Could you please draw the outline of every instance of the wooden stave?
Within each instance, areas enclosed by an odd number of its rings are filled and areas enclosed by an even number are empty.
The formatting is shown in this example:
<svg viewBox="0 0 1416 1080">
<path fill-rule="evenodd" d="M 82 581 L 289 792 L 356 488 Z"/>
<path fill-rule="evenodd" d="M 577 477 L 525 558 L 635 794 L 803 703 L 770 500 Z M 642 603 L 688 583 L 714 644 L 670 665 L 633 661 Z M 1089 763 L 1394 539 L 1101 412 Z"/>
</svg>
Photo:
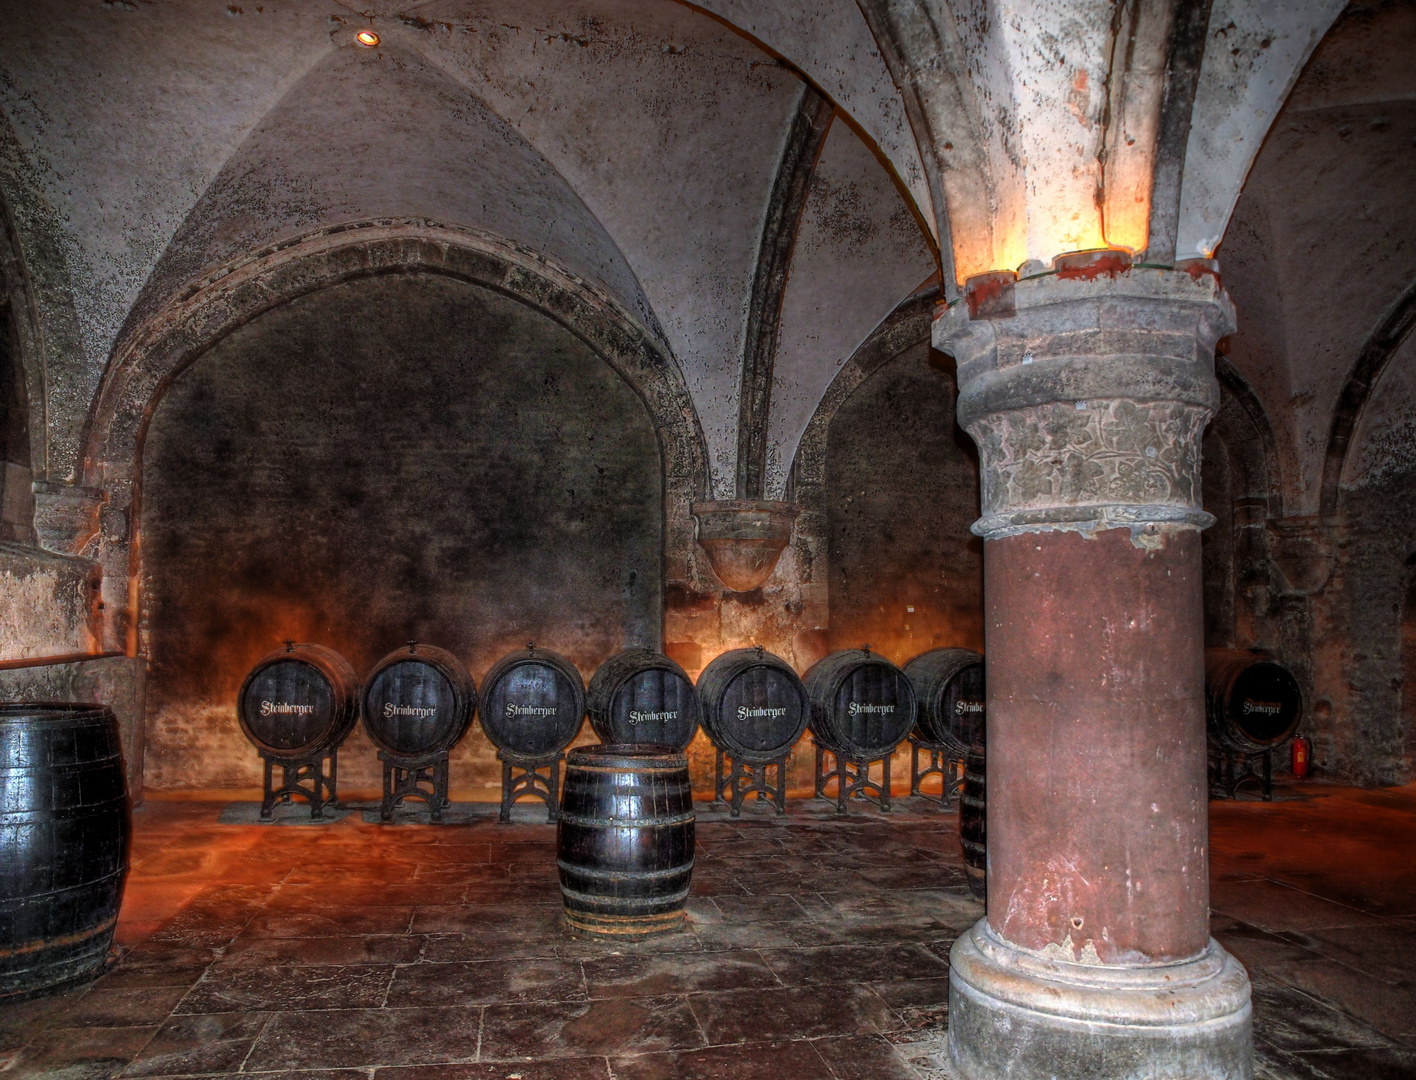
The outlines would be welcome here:
<svg viewBox="0 0 1416 1080">
<path fill-rule="evenodd" d="M 556 652 L 538 647 L 527 647 L 507 654 L 500 658 L 484 676 L 482 686 L 482 699 L 484 704 L 481 720 L 482 730 L 492 744 L 504 754 L 515 758 L 532 759 L 551 757 L 565 749 L 577 736 L 583 726 L 586 710 L 586 690 L 584 681 L 577 667 L 567 658 Z M 576 716 L 574 727 L 557 747 L 548 751 L 527 751 L 517 746 L 499 730 L 499 722 L 489 723 L 489 710 L 498 683 L 518 667 L 529 663 L 550 667 L 564 677 L 571 686 Z"/>
<path fill-rule="evenodd" d="M 736 760 L 751 764 L 764 764 L 778 759 L 795 745 L 807 729 L 811 714 L 811 703 L 801 679 L 790 665 L 774 654 L 755 648 L 745 648 L 725 652 L 713 660 L 702 672 L 695 688 L 698 699 L 700 725 L 714 746 Z M 723 698 L 738 677 L 759 664 L 790 675 L 799 695 L 801 707 L 801 719 L 793 735 L 779 747 L 764 749 L 749 746 L 734 736 L 731 725 L 721 721 L 719 714 Z"/>
<path fill-rule="evenodd" d="M 358 694 L 360 719 L 364 732 L 378 749 L 394 757 L 411 760 L 434 756 L 453 749 L 470 728 L 477 713 L 478 697 L 476 685 L 465 664 L 452 653 L 439 647 L 420 643 L 411 643 L 407 647 L 393 651 L 379 660 L 370 671 Z M 437 670 L 451 685 L 457 703 L 454 724 L 444 736 L 422 750 L 407 750 L 397 747 L 370 718 L 369 699 L 379 675 L 387 669 L 410 660 L 418 660 Z"/>
<path fill-rule="evenodd" d="M 951 681 L 972 664 L 983 664 L 983 656 L 972 650 L 960 648 L 940 648 L 927 651 L 911 659 L 902 669 L 916 691 L 918 710 L 913 735 L 925 743 L 944 747 L 962 758 L 975 740 L 964 738 L 938 716 L 939 704 Z"/>
<path fill-rule="evenodd" d="M 246 737 L 262 755 L 280 760 L 301 761 L 323 755 L 336 748 L 348 737 L 358 722 L 361 689 L 354 669 L 344 657 L 333 649 L 318 644 L 290 642 L 284 647 L 263 656 L 244 679 L 237 696 L 237 711 L 238 721 Z M 293 659 L 302 662 L 318 670 L 329 684 L 332 692 L 331 716 L 319 738 L 297 748 L 280 748 L 266 743 L 249 727 L 244 708 L 246 693 L 259 673 L 272 664 Z"/>
<path fill-rule="evenodd" d="M 977 899 L 986 902 L 987 858 L 986 788 L 986 751 L 983 744 L 976 744 L 970 748 L 965 757 L 964 784 L 961 792 L 959 821 L 961 848 L 970 890 Z"/>
</svg>

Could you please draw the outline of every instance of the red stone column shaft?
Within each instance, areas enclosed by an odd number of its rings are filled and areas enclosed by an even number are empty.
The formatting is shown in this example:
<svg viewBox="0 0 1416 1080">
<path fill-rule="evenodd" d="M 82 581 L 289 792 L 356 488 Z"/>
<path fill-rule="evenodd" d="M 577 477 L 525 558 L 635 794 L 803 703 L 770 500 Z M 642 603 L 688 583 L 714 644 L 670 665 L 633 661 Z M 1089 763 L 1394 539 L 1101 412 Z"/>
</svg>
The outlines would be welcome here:
<svg viewBox="0 0 1416 1080">
<path fill-rule="evenodd" d="M 1208 942 L 1207 823 L 1200 532 L 1153 526 L 1134 541 L 1131 528 L 1108 528 L 1088 536 L 1072 531 L 1028 533 L 987 541 L 985 558 L 986 648 L 989 693 L 988 916 L 992 929 L 1007 942 L 1065 960 L 1128 964 L 1176 961 L 1200 956 Z"/>
</svg>

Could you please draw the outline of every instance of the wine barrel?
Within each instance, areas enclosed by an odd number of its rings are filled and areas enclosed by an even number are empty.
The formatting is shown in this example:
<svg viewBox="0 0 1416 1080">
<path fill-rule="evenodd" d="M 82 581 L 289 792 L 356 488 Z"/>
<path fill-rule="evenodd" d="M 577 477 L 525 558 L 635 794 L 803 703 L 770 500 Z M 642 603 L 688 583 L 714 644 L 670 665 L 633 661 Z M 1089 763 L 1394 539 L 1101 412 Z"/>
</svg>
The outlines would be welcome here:
<svg viewBox="0 0 1416 1080">
<path fill-rule="evenodd" d="M 530 758 L 551 757 L 566 748 L 580 731 L 585 715 L 585 687 L 580 673 L 568 659 L 554 652 L 529 646 L 500 658 L 484 678 L 481 725 L 489 740 L 501 751 L 511 756 Z"/>
<path fill-rule="evenodd" d="M 568 753 L 557 835 L 558 865 L 566 922 L 574 929 L 597 936 L 620 939 L 649 937 L 682 928 L 694 861 L 695 819 L 686 755 L 668 746 L 604 744 L 573 749 Z"/>
<path fill-rule="evenodd" d="M 1269 750 L 1287 740 L 1297 728 L 1302 716 L 1302 695 L 1297 681 L 1289 671 L 1270 657 L 1249 651 L 1216 649 L 1206 651 L 1207 718 L 1210 737 L 1217 742 L 1240 753 L 1255 753 Z"/>
<path fill-rule="evenodd" d="M 357 680 L 352 666 L 337 652 L 319 645 L 286 643 L 285 647 L 262 658 L 245 679 L 238 694 L 238 717 L 243 732 L 263 755 L 293 761 L 317 757 L 340 744 L 356 724 L 358 709 Z"/>
<path fill-rule="evenodd" d="M 982 656 L 974 651 L 960 648 L 940 648 L 923 653 L 908 662 L 904 670 L 915 691 L 918 703 L 918 713 L 914 734 L 921 741 L 944 747 L 960 757 L 965 756 L 972 745 L 985 742 L 986 723 L 985 670 Z"/>
<path fill-rule="evenodd" d="M 743 648 L 723 653 L 712 661 L 701 674 L 696 687 L 700 722 L 713 744 L 739 762 L 761 764 L 778 759 L 798 741 L 810 720 L 810 702 L 801 679 L 785 661 L 761 648 Z"/>
<path fill-rule="evenodd" d="M 683 751 L 693 738 L 698 726 L 698 710 L 693 684 L 680 666 L 663 654 L 647 649 L 632 647 L 607 659 L 592 677 L 586 697 L 592 727 L 602 742 L 609 744 L 655 744 Z"/>
<path fill-rule="evenodd" d="M 441 648 L 410 642 L 407 647 L 388 654 L 376 664 L 367 677 L 361 697 L 361 714 L 364 730 L 376 747 L 392 755 L 407 758 L 425 757 L 451 750 L 469 729 L 478 705 L 475 684 L 465 665 L 457 657 Z"/>
<path fill-rule="evenodd" d="M 969 888 L 975 897 L 982 901 L 986 901 L 986 758 L 984 744 L 976 744 L 967 751 L 965 759 L 964 779 L 960 802 L 960 829 L 961 845 Z"/>
<path fill-rule="evenodd" d="M 100 704 L 0 704 L 0 999 L 29 996 L 95 977 L 102 971 L 111 946 L 127 874 L 131 821 L 117 721 L 109 707 Z"/>
<path fill-rule="evenodd" d="M 868 648 L 857 650 L 841 650 L 822 659 L 805 674 L 804 681 L 811 703 L 810 728 L 816 740 L 827 748 L 853 760 L 866 761 L 887 757 L 908 735 L 916 723 L 917 704 L 914 690 L 905 674 L 886 658 L 870 652 Z"/>
</svg>

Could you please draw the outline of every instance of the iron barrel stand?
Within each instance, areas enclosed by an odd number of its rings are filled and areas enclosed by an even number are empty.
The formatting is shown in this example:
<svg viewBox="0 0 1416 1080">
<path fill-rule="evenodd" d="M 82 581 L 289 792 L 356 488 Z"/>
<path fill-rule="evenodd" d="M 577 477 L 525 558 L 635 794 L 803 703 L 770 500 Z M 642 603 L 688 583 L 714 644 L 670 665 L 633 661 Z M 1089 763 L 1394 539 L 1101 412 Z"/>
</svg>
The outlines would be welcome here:
<svg viewBox="0 0 1416 1080">
<path fill-rule="evenodd" d="M 524 796 L 543 800 L 547 808 L 547 822 L 553 824 L 559 821 L 559 795 L 561 766 L 565 758 L 564 751 L 545 757 L 525 757 L 499 750 L 497 757 L 502 763 L 502 791 L 499 823 L 510 823 L 512 805 Z"/>
<path fill-rule="evenodd" d="M 715 801 L 728 804 L 731 817 L 739 817 L 744 799 L 755 792 L 759 801 L 772 801 L 777 817 L 786 814 L 786 768 L 789 751 L 770 761 L 758 764 L 741 762 L 735 758 L 728 757 L 722 749 L 716 749 Z M 768 769 L 776 768 L 776 784 L 770 781 Z"/>
<path fill-rule="evenodd" d="M 961 790 L 963 782 L 961 760 L 956 753 L 943 745 L 923 740 L 912 735 L 908 738 L 911 746 L 911 795 L 933 803 L 945 810 L 950 809 L 954 799 Z M 935 775 L 941 777 L 941 795 L 937 797 L 922 792 L 922 783 L 928 778 Z M 928 755 L 928 765 L 921 770 L 921 750 Z"/>
<path fill-rule="evenodd" d="M 815 747 L 815 797 L 828 799 L 825 788 L 834 778 L 837 788 L 836 800 L 838 814 L 846 814 L 848 800 L 854 796 L 875 803 L 883 813 L 891 812 L 891 769 L 890 754 L 882 758 L 865 760 L 850 758 L 813 740 Z M 870 767 L 877 762 L 881 764 L 882 778 L 878 783 L 870 778 Z M 825 766 L 825 757 L 829 754 L 833 763 L 829 771 Z"/>
<path fill-rule="evenodd" d="M 385 822 L 391 821 L 395 807 L 408 798 L 420 798 L 428 804 L 432 823 L 441 823 L 443 810 L 450 806 L 449 789 L 449 752 L 445 751 L 421 757 L 406 757 L 379 751 L 378 756 L 383 765 L 383 793 L 379 818 Z"/>
<path fill-rule="evenodd" d="M 1252 781 L 1260 786 L 1262 801 L 1273 801 L 1272 772 L 1272 750 L 1248 754 L 1222 747 L 1211 746 L 1208 755 L 1210 794 L 1212 798 L 1237 799 L 1238 788 L 1243 784 Z"/>
<path fill-rule="evenodd" d="M 264 821 L 272 820 L 276 803 L 289 804 L 294 796 L 306 799 L 310 806 L 312 820 L 323 820 L 325 806 L 337 807 L 337 746 L 312 757 L 294 759 L 273 757 L 264 753 L 260 755 L 264 763 L 263 795 L 259 818 Z M 273 785 L 273 773 L 276 766 L 282 770 L 282 781 L 278 788 Z M 327 757 L 329 763 L 328 770 L 323 767 Z"/>
</svg>

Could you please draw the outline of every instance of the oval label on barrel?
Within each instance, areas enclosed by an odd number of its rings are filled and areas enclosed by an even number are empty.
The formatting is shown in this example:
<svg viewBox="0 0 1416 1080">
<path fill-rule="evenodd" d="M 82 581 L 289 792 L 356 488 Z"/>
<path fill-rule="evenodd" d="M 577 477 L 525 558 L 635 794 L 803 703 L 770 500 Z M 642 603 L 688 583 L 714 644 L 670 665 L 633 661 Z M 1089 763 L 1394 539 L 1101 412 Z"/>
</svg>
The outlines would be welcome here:
<svg viewBox="0 0 1416 1080">
<path fill-rule="evenodd" d="M 682 750 L 691 739 L 696 728 L 696 702 L 692 685 L 674 672 L 655 668 L 638 672 L 625 681 L 614 695 L 609 711 L 609 721 L 614 742 L 662 744 Z"/>
<path fill-rule="evenodd" d="M 443 746 L 454 736 L 459 722 L 456 693 L 452 684 L 438 668 L 422 660 L 410 658 L 384 667 L 373 679 L 365 693 L 366 721 L 378 730 L 380 739 L 391 749 L 399 753 L 413 755 L 430 752 Z"/>
<path fill-rule="evenodd" d="M 837 724 L 854 747 L 881 752 L 892 749 L 907 736 L 914 723 L 911 694 L 905 675 L 897 669 L 880 664 L 859 664 L 842 681 L 836 695 Z"/>
<path fill-rule="evenodd" d="M 280 660 L 267 665 L 254 675 L 246 687 L 240 706 L 246 725 L 259 742 L 276 751 L 296 751 L 311 746 L 325 734 L 332 720 L 333 692 L 324 675 L 313 666 L 300 660 Z"/>
<path fill-rule="evenodd" d="M 483 687 L 485 701 L 482 712 L 482 725 L 490 740 L 499 748 L 515 754 L 531 757 L 555 754 L 571 741 L 579 730 L 584 716 L 576 706 L 577 696 L 568 678 L 552 665 L 527 661 L 512 667 L 489 685 Z"/>
<path fill-rule="evenodd" d="M 1279 665 L 1271 663 L 1255 663 L 1243 671 L 1233 683 L 1231 714 L 1238 713 L 1235 719 L 1239 728 L 1251 739 L 1260 744 L 1270 743 L 1286 736 L 1297 722 L 1301 711 L 1301 693 L 1292 675 Z"/>
<path fill-rule="evenodd" d="M 733 738 L 749 750 L 761 752 L 785 752 L 799 735 L 806 722 L 806 716 L 800 682 L 776 667 L 756 666 L 747 669 L 732 680 L 723 695 L 721 722 L 731 730 Z"/>
</svg>

